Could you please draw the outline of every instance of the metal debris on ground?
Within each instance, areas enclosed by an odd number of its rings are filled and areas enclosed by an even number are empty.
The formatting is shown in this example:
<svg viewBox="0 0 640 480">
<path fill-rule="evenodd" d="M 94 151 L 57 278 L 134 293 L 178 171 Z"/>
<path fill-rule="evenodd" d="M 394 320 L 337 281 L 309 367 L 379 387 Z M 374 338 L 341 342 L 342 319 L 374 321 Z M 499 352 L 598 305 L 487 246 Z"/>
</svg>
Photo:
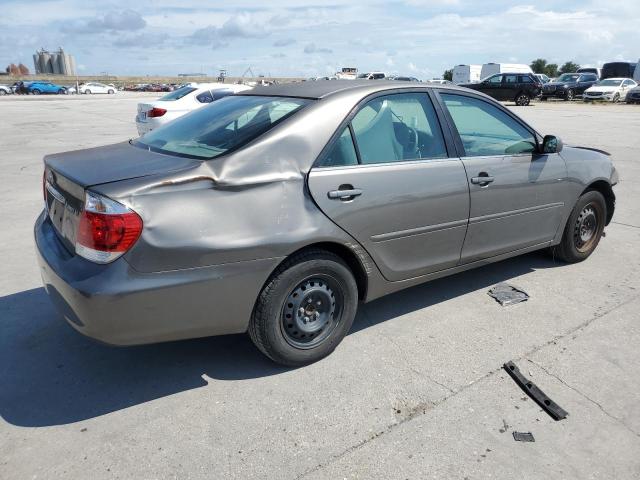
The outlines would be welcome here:
<svg viewBox="0 0 640 480">
<path fill-rule="evenodd" d="M 526 393 L 556 421 L 561 420 L 567 417 L 568 413 L 561 407 L 552 400 L 538 387 L 531 381 L 521 373 L 517 366 L 511 361 L 509 361 L 502 366 L 520 387 Z"/>
<path fill-rule="evenodd" d="M 531 432 L 519 432 L 513 431 L 513 436 L 515 441 L 528 442 L 535 442 L 535 439 Z"/>
<path fill-rule="evenodd" d="M 489 290 L 487 293 L 503 306 L 507 306 L 525 301 L 529 299 L 529 295 L 521 289 L 503 282 L 496 285 Z"/>
</svg>

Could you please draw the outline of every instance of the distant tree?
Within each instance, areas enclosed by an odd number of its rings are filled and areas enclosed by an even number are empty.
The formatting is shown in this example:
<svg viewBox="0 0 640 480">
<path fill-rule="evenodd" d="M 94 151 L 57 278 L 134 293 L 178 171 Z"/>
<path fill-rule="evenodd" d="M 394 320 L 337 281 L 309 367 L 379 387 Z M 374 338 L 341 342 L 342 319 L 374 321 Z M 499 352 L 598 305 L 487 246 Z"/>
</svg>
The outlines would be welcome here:
<svg viewBox="0 0 640 480">
<path fill-rule="evenodd" d="M 29 75 L 30 73 L 29 68 L 23 64 L 21 63 L 20 63 L 17 68 L 18 68 L 20 75 Z"/>
<path fill-rule="evenodd" d="M 559 73 L 561 74 L 568 73 L 572 73 L 577 71 L 580 67 L 580 65 L 571 61 L 567 61 L 560 69 Z"/>
<path fill-rule="evenodd" d="M 447 69 L 449 70 L 445 70 L 443 74 L 443 79 L 445 80 L 452 81 L 453 79 L 453 69 Z"/>
<path fill-rule="evenodd" d="M 11 75 L 20 75 L 20 72 L 18 68 L 15 64 L 11 63 L 6 69 L 6 72 Z"/>
<path fill-rule="evenodd" d="M 547 64 L 544 72 L 548 77 L 553 78 L 558 76 L 558 65 L 556 64 Z"/>
<path fill-rule="evenodd" d="M 541 74 L 546 74 L 547 63 L 546 59 L 538 58 L 533 61 L 530 65 L 530 66 L 534 73 Z"/>
<path fill-rule="evenodd" d="M 538 58 L 533 61 L 530 66 L 534 73 L 538 73 L 547 75 L 547 76 L 552 78 L 557 76 L 558 72 L 558 68 L 557 64 L 549 64 L 546 59 Z"/>
</svg>

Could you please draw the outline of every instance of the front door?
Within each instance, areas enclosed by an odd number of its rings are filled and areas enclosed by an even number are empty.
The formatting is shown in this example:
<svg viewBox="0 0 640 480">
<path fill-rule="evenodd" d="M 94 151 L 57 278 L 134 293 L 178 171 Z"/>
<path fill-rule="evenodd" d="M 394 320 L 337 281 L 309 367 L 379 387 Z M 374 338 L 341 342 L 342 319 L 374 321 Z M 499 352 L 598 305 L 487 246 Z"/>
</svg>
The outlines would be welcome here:
<svg viewBox="0 0 640 480">
<path fill-rule="evenodd" d="M 316 203 L 329 218 L 355 238 L 369 252 L 387 280 L 398 281 L 458 265 L 467 227 L 469 204 L 467 180 L 462 162 L 454 155 L 450 158 L 438 118 L 430 98 L 425 91 L 408 93 L 385 94 L 374 98 L 363 105 L 325 150 L 317 165 L 311 170 L 308 180 L 309 189 Z"/>
<path fill-rule="evenodd" d="M 450 116 L 450 120 L 458 133 L 464 153 L 462 159 L 468 176 L 470 192 L 470 213 L 469 226 L 460 261 L 466 263 L 536 245 L 543 246 L 553 239 L 560 225 L 565 198 L 567 173 L 564 161 L 558 154 L 538 154 L 536 137 L 533 131 L 499 106 L 474 96 L 441 92 L 440 96 Z"/>
</svg>

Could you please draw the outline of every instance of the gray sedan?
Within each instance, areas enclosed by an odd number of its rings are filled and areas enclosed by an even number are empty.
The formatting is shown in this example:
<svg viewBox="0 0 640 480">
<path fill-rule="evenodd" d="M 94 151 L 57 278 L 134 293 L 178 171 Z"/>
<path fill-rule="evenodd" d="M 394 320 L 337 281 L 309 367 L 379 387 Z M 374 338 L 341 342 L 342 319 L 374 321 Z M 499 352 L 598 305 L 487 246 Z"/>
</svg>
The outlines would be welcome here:
<svg viewBox="0 0 640 480">
<path fill-rule="evenodd" d="M 81 333 L 110 344 L 131 345 L 248 331 L 258 348 L 276 362 L 291 366 L 311 363 L 331 353 L 350 330 L 359 303 L 441 277 L 545 247 L 566 263 L 582 261 L 593 252 L 614 212 L 617 173 L 607 153 L 583 147 L 567 147 L 556 136 L 543 136 L 496 101 L 480 93 L 453 86 L 341 80 L 261 87 L 216 101 L 138 139 L 116 145 L 46 156 L 44 178 L 45 208 L 35 224 L 40 269 L 48 295 L 68 322 Z"/>
</svg>

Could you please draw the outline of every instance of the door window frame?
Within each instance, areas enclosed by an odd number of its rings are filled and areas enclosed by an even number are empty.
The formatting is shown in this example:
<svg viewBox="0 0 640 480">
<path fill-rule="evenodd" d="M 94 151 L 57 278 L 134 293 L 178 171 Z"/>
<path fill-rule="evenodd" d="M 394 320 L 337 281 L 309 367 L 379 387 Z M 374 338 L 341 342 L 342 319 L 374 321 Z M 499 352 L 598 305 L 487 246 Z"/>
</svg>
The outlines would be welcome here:
<svg viewBox="0 0 640 480">
<path fill-rule="evenodd" d="M 538 149 L 542 143 L 543 138 L 538 132 L 508 109 L 498 102 L 493 99 L 488 99 L 469 92 L 451 89 L 444 89 L 436 88 L 433 93 L 436 98 L 441 110 L 450 130 L 452 131 L 455 145 L 458 157 L 463 158 L 482 158 L 480 157 L 470 157 L 467 155 L 460 135 L 441 95 L 448 94 L 469 97 L 475 100 L 482 101 L 493 106 L 509 116 L 513 120 L 519 124 L 525 129 L 531 133 L 536 143 Z M 535 155 L 540 154 L 536 151 L 530 153 L 512 154 L 496 155 L 499 156 L 515 156 L 513 157 Z"/>
<path fill-rule="evenodd" d="M 435 96 L 433 88 L 426 88 L 415 87 L 411 88 L 394 89 L 379 91 L 366 96 L 359 100 L 339 125 L 325 146 L 312 164 L 310 171 L 315 168 L 322 169 L 371 168 L 383 166 L 424 162 L 447 161 L 458 157 L 454 134 L 451 130 L 438 99 Z M 437 123 L 443 136 L 446 153 L 446 157 L 438 158 L 420 158 L 398 161 L 379 163 L 363 164 L 353 128 L 351 124 L 354 117 L 371 101 L 377 98 L 400 94 L 413 94 L 424 94 L 434 109 Z M 357 165 L 333 165 L 323 166 L 322 162 L 329 154 L 346 127 L 349 129 L 358 161 Z"/>
</svg>

